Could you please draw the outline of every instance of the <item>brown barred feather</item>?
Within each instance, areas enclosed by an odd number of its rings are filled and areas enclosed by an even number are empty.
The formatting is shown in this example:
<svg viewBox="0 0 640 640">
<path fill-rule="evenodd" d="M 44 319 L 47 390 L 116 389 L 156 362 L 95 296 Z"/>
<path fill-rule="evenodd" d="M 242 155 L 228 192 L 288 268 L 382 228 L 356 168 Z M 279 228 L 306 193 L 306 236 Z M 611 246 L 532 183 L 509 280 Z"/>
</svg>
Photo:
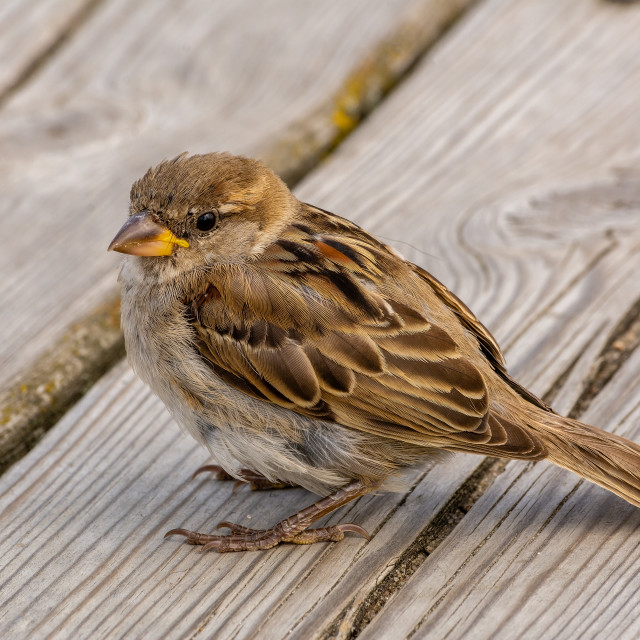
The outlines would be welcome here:
<svg viewBox="0 0 640 640">
<path fill-rule="evenodd" d="M 235 464 L 254 465 L 254 470 L 323 493 L 356 480 L 368 491 L 392 474 L 423 459 L 439 449 L 535 460 L 545 457 L 609 489 L 640 507 L 640 445 L 559 415 L 509 376 L 499 344 L 468 308 L 438 280 L 347 219 L 298 201 L 279 178 L 259 162 L 222 153 L 178 158 L 154 167 L 132 188 L 131 217 L 110 246 L 132 255 L 123 266 L 123 325 L 129 356 L 137 371 L 158 393 L 187 430 L 222 457 L 221 465 L 232 471 Z M 170 257 L 148 245 L 150 227 L 177 239 Z M 205 211 L 216 211 L 216 226 L 208 233 L 197 227 L 196 216 Z"/>
<path fill-rule="evenodd" d="M 313 346 L 328 358 L 341 365 L 350 368 L 355 372 L 359 372 L 374 375 L 382 373 L 385 366 L 382 354 L 372 338 L 366 335 L 347 334 L 340 332 L 333 332 L 312 341 Z"/>
<path fill-rule="evenodd" d="M 385 436 L 414 441 L 456 449 L 493 447 L 511 454 L 520 445 L 524 456 L 536 449 L 514 424 L 491 415 L 485 379 L 476 365 L 462 356 L 456 339 L 405 297 L 394 297 L 370 285 L 378 276 L 383 245 L 360 231 L 356 239 L 342 233 L 340 240 L 315 232 L 313 222 L 292 226 L 262 254 L 270 268 L 261 270 L 259 261 L 245 269 L 211 270 L 212 288 L 221 294 L 195 297 L 191 304 L 195 327 L 206 346 L 202 352 L 229 384 L 240 390 L 308 415 L 321 400 L 343 425 L 377 434 L 382 423 L 395 426 Z M 498 368 L 503 359 L 489 333 L 471 316 L 467 323 L 491 352 Z M 419 281 L 426 282 L 441 299 L 449 294 L 443 286 L 419 272 Z M 448 299 L 455 313 L 465 313 L 466 308 L 453 296 Z M 399 261 L 388 252 L 385 257 L 390 267 Z M 367 265 L 377 263 L 375 272 L 367 272 Z"/>
<path fill-rule="evenodd" d="M 311 363 L 318 378 L 319 384 L 322 389 L 336 395 L 348 395 L 353 392 L 355 385 L 355 376 L 353 370 L 348 367 L 339 364 L 330 358 L 324 355 L 314 346 L 308 344 L 303 347 L 305 352 Z"/>
<path fill-rule="evenodd" d="M 258 374 L 288 399 L 296 405 L 305 408 L 314 406 L 320 399 L 320 388 L 318 378 L 311 363 L 301 347 L 288 340 L 283 346 L 277 349 L 269 348 L 245 348 L 246 357 Z"/>
<path fill-rule="evenodd" d="M 334 420 L 350 428 L 410 445 L 536 460 L 546 456 L 585 475 L 578 452 L 574 459 L 566 455 L 567 444 L 557 446 L 541 435 L 542 425 L 556 417 L 547 406 L 507 375 L 503 356 L 493 337 L 460 300 L 430 274 L 397 258 L 385 246 L 348 221 L 332 216 L 308 206 L 306 220 L 289 226 L 278 241 L 267 247 L 259 260 L 237 268 L 211 268 L 207 288 L 187 302 L 200 342 L 201 353 L 225 382 L 246 394 L 308 416 Z M 618 461 L 625 449 L 617 448 L 597 458 L 589 477 L 629 499 L 640 503 L 640 492 L 625 480 Z M 499 379 L 517 394 L 504 407 L 491 406 L 489 385 L 495 387 Z M 525 425 L 509 416 L 517 406 L 517 395 L 542 412 L 540 417 L 533 415 Z M 438 299 L 459 321 L 465 332 L 452 333 L 446 314 L 432 315 Z M 395 280 L 413 281 L 413 293 L 392 285 Z M 490 379 L 482 363 L 489 361 L 495 380 Z M 629 464 L 635 463 L 636 449 L 629 453 Z M 475 341 L 477 357 L 462 355 L 474 352 L 471 341 Z"/>
</svg>

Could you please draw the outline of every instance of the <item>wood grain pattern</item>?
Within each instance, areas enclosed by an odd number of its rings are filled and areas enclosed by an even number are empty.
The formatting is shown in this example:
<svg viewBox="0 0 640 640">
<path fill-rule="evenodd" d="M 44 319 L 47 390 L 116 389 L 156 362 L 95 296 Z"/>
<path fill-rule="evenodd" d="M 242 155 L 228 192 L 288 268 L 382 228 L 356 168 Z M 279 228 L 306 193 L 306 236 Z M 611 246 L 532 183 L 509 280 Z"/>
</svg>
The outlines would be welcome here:
<svg viewBox="0 0 640 640">
<path fill-rule="evenodd" d="M 585 375 L 616 326 L 640 296 L 638 272 L 640 181 L 637 171 L 615 172 L 618 167 L 634 167 L 640 154 L 640 134 L 634 118 L 640 81 L 640 13 L 596 2 L 540 0 L 486 0 L 417 68 L 414 74 L 297 192 L 300 197 L 358 221 L 428 268 L 461 296 L 506 345 L 511 370 L 535 392 L 543 393 L 568 371 L 556 407 L 566 410 L 579 395 Z M 202 459 L 195 445 L 181 437 L 158 401 L 123 366 L 113 371 L 29 454 L 0 479 L 0 526 L 7 534 L 0 543 L 0 585 L 6 605 L 0 612 L 0 630 L 15 637 L 46 633 L 55 637 L 139 636 L 245 638 L 347 637 L 365 597 L 479 461 L 463 455 L 430 471 L 407 496 L 369 496 L 332 517 L 356 521 L 375 533 L 370 544 L 354 538 L 337 545 L 277 548 L 266 553 L 219 556 L 160 539 L 164 530 L 177 525 L 209 528 L 223 516 L 266 525 L 306 503 L 298 490 L 253 496 L 202 480 L 185 482 Z M 514 463 L 398 595 L 363 633 L 363 637 L 458 637 L 477 627 L 485 637 L 515 637 L 500 606 L 537 632 L 596 631 L 615 617 L 620 637 L 631 637 L 636 623 L 636 511 L 598 488 L 581 485 L 566 471 Z M 635 352 L 593 405 L 588 416 L 605 428 L 637 423 L 639 353 Z M 452 616 L 451 626 L 425 627 L 441 610 Z M 466 584 L 480 585 L 471 596 Z"/>
<path fill-rule="evenodd" d="M 22 79 L 63 36 L 94 2 L 93 0 L 54 0 L 46 2 L 15 0 L 4 0 L 0 6 L 0 61 L 0 99 Z"/>
<path fill-rule="evenodd" d="M 397 0 L 372 6 L 363 0 L 343 4 L 328 0 L 312 3 L 278 0 L 267 3 L 244 0 L 231 3 L 187 2 L 106 0 L 98 5 L 84 24 L 25 86 L 13 93 L 0 111 L 0 188 L 3 194 L 0 215 L 11 241 L 0 255 L 0 295 L 6 302 L 0 309 L 0 385 L 33 361 L 64 329 L 98 305 L 114 288 L 117 259 L 106 253 L 106 246 L 126 215 L 129 186 L 149 165 L 184 151 L 228 150 L 259 155 L 294 122 L 305 117 L 337 90 L 353 66 L 417 7 L 431 3 L 423 0 Z"/>
<path fill-rule="evenodd" d="M 628 63 L 640 53 L 633 31 L 640 26 L 640 12 L 622 14 L 607 7 L 545 2 L 511 7 L 495 2 L 482 6 L 457 34 L 472 40 L 480 34 L 502 44 L 515 68 L 526 69 L 517 44 L 533 36 L 542 46 L 529 52 L 538 64 L 504 92 L 512 101 L 507 129 L 510 143 L 507 147 L 485 117 L 474 122 L 475 144 L 447 171 L 447 155 L 427 175 L 442 171 L 445 194 L 432 177 L 410 192 L 427 210 L 432 237 L 418 248 L 439 256 L 429 261 L 432 270 L 451 286 L 473 304 L 475 289 L 483 303 L 471 305 L 505 343 L 511 370 L 540 394 L 548 390 L 564 371 L 569 374 L 554 404 L 559 411 L 568 411 L 585 386 L 593 364 L 617 323 L 640 298 L 639 248 L 640 176 L 637 167 L 640 136 L 629 127 L 640 81 L 638 64 Z M 513 462 L 498 483 L 485 495 L 457 529 L 365 631 L 361 637 L 464 638 L 637 637 L 640 629 L 637 612 L 637 512 L 620 500 L 544 463 L 530 468 Z M 585 419 L 640 440 L 638 405 L 640 366 L 637 351 L 597 400 Z M 494 95 L 505 75 L 490 76 L 502 61 L 496 47 L 493 60 L 478 60 L 478 88 L 484 83 L 497 111 L 508 98 Z M 340 152 L 358 161 L 390 141 L 382 133 L 376 141 L 358 135 Z M 439 138 L 430 119 L 443 115 L 448 95 L 432 100 L 424 140 L 437 147 Z M 457 59 L 443 46 L 439 61 L 455 77 Z M 442 221 L 450 202 L 458 202 L 461 211 L 453 225 Z M 415 142 L 418 104 L 404 116 Z M 545 84 L 519 96 L 517 91 L 535 75 Z M 425 64 L 422 81 L 432 86 L 439 80 L 434 68 Z M 468 83 L 457 98 L 464 105 L 476 105 Z M 468 138 L 455 129 L 448 134 L 461 147 Z M 502 22 L 492 22 L 491 8 L 502 9 Z M 407 163 L 419 161 L 406 143 Z M 536 35 L 527 33 L 532 23 L 544 25 Z M 462 194 L 447 192 L 447 177 Z M 399 198 L 398 207 L 409 207 L 409 198 Z M 560 99 L 570 91 L 576 92 L 575 100 Z M 454 249 L 461 244 L 470 251 L 466 255 Z M 410 110 L 410 87 L 404 88 Z M 394 131 L 394 142 L 404 134 Z M 391 227 L 392 218 L 380 224 Z"/>
<path fill-rule="evenodd" d="M 123 364 L 106 377 L 28 455 L 4 475 L 0 482 L 0 509 L 3 525 L 0 628 L 6 637 L 24 637 L 47 633 L 55 637 L 190 637 L 206 622 L 209 634 L 218 637 L 275 637 L 265 630 L 285 624 L 294 627 L 307 621 L 302 613 L 314 612 L 315 626 L 342 608 L 347 600 L 373 587 L 372 581 L 410 541 L 410 536 L 444 503 L 464 472 L 470 473 L 479 461 L 475 458 L 461 459 L 457 467 L 435 467 L 407 500 L 398 494 L 368 497 L 341 511 L 329 521 L 355 520 L 376 534 L 371 544 L 352 536 L 338 545 L 320 544 L 309 547 L 281 547 L 267 553 L 203 554 L 175 538 L 162 542 L 163 532 L 177 525 L 212 529 L 220 519 L 236 519 L 248 525 L 265 526 L 310 503 L 310 494 L 298 489 L 251 494 L 246 488 L 232 493 L 233 483 L 218 483 L 203 476 L 189 482 L 190 475 L 206 458 L 195 442 L 181 435 L 160 404 Z"/>
<path fill-rule="evenodd" d="M 366 639 L 392 637 L 505 639 L 513 637 L 579 639 L 611 638 L 632 640 L 640 634 L 638 602 L 640 555 L 638 548 L 639 512 L 633 506 L 547 463 L 520 465 L 510 463 L 502 476 L 477 503 L 454 532 L 420 568 L 387 607 L 359 637 Z M 640 376 L 640 351 L 636 351 L 614 380 L 602 392 L 584 418 L 591 423 L 613 425 L 616 433 L 640 440 L 640 400 L 637 387 Z"/>
</svg>

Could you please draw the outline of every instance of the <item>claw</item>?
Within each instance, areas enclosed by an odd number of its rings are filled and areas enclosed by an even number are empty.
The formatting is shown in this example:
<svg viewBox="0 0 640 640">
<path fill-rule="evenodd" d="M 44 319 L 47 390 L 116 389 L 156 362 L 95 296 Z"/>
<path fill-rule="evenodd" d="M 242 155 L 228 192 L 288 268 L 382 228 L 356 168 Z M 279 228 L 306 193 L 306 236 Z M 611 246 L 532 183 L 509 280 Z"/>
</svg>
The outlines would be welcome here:
<svg viewBox="0 0 640 640">
<path fill-rule="evenodd" d="M 203 552 L 208 549 L 213 548 L 218 545 L 224 536 L 218 536 L 206 534 L 202 534 L 184 529 L 173 529 L 166 533 L 164 537 L 165 539 L 169 536 L 174 535 L 184 535 L 187 543 L 195 545 L 199 544 L 202 545 L 200 551 Z"/>
<path fill-rule="evenodd" d="M 362 536 L 368 541 L 370 541 L 370 536 L 366 530 L 358 525 L 351 523 L 347 523 L 343 524 L 336 525 L 337 529 L 343 532 L 347 532 L 347 531 L 356 533 Z"/>
<path fill-rule="evenodd" d="M 202 473 L 209 472 L 214 473 L 215 480 L 222 481 L 227 481 L 236 480 L 233 487 L 232 492 L 235 492 L 240 487 L 248 484 L 252 491 L 276 489 L 293 487 L 294 485 L 284 482 L 268 480 L 260 474 L 247 469 L 240 469 L 238 473 L 241 479 L 237 479 L 225 471 L 220 465 L 205 465 L 199 468 L 192 474 L 192 480 Z"/>
<path fill-rule="evenodd" d="M 172 535 L 181 535 L 185 537 L 188 544 L 196 545 L 208 543 L 211 539 L 218 536 L 212 536 L 208 534 L 204 534 L 180 528 L 176 529 L 173 529 L 166 533 L 164 537 L 165 539 Z"/>
<path fill-rule="evenodd" d="M 176 535 L 182 535 L 188 538 L 191 534 L 195 533 L 188 530 L 179 528 L 177 528 L 169 531 L 164 535 L 164 539 L 168 538 L 169 536 Z"/>
<path fill-rule="evenodd" d="M 215 474 L 216 479 L 222 481 L 231 479 L 231 475 L 230 477 L 223 468 L 218 465 L 205 465 L 195 470 L 192 476 L 192 479 L 196 478 L 199 474 L 207 472 L 211 472 Z"/>
</svg>

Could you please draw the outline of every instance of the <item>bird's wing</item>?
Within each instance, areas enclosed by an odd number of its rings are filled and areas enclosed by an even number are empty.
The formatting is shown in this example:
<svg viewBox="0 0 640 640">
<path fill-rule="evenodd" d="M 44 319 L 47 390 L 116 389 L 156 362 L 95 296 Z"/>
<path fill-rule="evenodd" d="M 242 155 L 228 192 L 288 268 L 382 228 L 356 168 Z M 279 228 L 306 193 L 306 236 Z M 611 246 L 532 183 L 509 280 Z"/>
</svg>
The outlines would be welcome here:
<svg viewBox="0 0 640 640">
<path fill-rule="evenodd" d="M 466 305 L 446 287 L 429 273 L 417 266 L 413 265 L 416 272 L 421 278 L 429 284 L 436 295 L 443 301 L 445 305 L 453 311 L 462 325 L 476 337 L 480 349 L 489 364 L 508 385 L 520 395 L 533 404 L 547 411 L 552 411 L 551 407 L 512 378 L 507 371 L 503 354 L 496 340 L 488 330 L 476 317 Z"/>
<path fill-rule="evenodd" d="M 402 297 L 400 287 L 381 287 L 401 265 L 405 275 L 414 268 L 356 226 L 335 217 L 341 233 L 332 233 L 324 219 L 320 232 L 305 224 L 294 225 L 253 264 L 212 268 L 206 289 L 187 302 L 200 351 L 218 375 L 230 385 L 254 397 L 312 417 L 333 421 L 359 430 L 420 445 L 498 453 L 529 458 L 538 445 L 524 429 L 491 414 L 487 386 L 481 370 L 465 356 L 453 336 Z M 503 360 L 495 340 L 460 301 L 453 308 L 465 328 L 478 335 L 478 349 L 487 349 L 501 367 Z M 422 271 L 408 285 L 437 288 L 440 299 L 449 292 Z"/>
</svg>

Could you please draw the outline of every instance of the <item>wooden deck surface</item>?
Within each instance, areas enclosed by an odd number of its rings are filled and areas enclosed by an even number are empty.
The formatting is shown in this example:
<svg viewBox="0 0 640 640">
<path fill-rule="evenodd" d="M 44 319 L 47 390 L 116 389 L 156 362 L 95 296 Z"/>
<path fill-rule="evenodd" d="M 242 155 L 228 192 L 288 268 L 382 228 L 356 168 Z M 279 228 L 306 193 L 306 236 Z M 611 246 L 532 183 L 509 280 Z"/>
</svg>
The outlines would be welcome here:
<svg viewBox="0 0 640 640">
<path fill-rule="evenodd" d="M 3 193 L 0 214 L 13 240 L 0 256 L 0 296 L 11 301 L 0 308 L 0 324 L 6 337 L 0 344 L 0 385 L 8 381 L 60 337 L 65 328 L 97 306 L 115 287 L 117 257 L 104 251 L 126 212 L 130 183 L 159 159 L 182 153 L 226 149 L 260 156 L 297 121 L 304 118 L 335 93 L 352 67 L 414 9 L 417 0 L 396 0 L 374 4 L 361 0 L 338 4 L 333 0 L 305 3 L 289 0 L 263 3 L 252 0 L 212 3 L 195 0 L 176 2 L 105 0 L 95 5 L 50 59 L 45 56 L 37 73 L 17 89 L 10 91 L 0 108 L 0 189 Z M 53 25 L 48 11 L 32 9 L 41 2 L 15 3 L 14 12 L 0 10 L 1 34 L 20 28 L 21 41 L 46 29 L 69 29 L 60 16 Z M 2 60 L 15 60 L 14 80 L 34 61 L 7 54 Z M 77 12 L 77 7 L 59 1 L 59 14 Z"/>
<path fill-rule="evenodd" d="M 225 518 L 265 527 L 309 503 L 311 496 L 300 489 L 256 494 L 191 473 L 207 459 L 204 451 L 180 432 L 162 405 L 122 362 L 101 379 L 0 482 L 0 636 L 15 638 L 462 638 L 639 638 L 640 634 L 639 511 L 616 497 L 546 463 L 497 463 L 462 454 L 417 476 L 409 493 L 366 497 L 330 516 L 329 522 L 355 521 L 374 534 L 370 543 L 353 536 L 335 545 L 285 546 L 262 553 L 204 554 L 162 534 L 177 525 L 206 531 Z M 357 129 L 295 188 L 298 197 L 355 220 L 439 277 L 469 305 L 503 344 L 511 373 L 559 410 L 640 441 L 640 37 L 640 8 L 592 0 L 481 0 L 473 6 Z M 5 381 L 40 352 L 63 330 L 113 288 L 114 265 L 100 253 L 123 217 L 130 181 L 147 165 L 182 148 L 260 153 L 338 87 L 353 65 L 421 3 L 268 3 L 220 3 L 216 21 L 198 21 L 201 2 L 136 4 L 105 0 L 98 4 L 61 2 L 56 25 L 74 32 L 34 74 L 10 91 L 0 111 L 0 138 L 11 152 L 2 159 L 3 216 L 19 240 L 0 259 L 6 292 L 25 281 L 24 298 L 0 312 Z M 53 41 L 44 34 L 5 71 L 8 87 Z M 33 29 L 34 18 L 13 18 L 15 29 Z M 51 213 L 34 227 L 30 214 L 47 209 Z M 215 77 L 208 74 L 208 55 L 219 60 Z"/>
</svg>

